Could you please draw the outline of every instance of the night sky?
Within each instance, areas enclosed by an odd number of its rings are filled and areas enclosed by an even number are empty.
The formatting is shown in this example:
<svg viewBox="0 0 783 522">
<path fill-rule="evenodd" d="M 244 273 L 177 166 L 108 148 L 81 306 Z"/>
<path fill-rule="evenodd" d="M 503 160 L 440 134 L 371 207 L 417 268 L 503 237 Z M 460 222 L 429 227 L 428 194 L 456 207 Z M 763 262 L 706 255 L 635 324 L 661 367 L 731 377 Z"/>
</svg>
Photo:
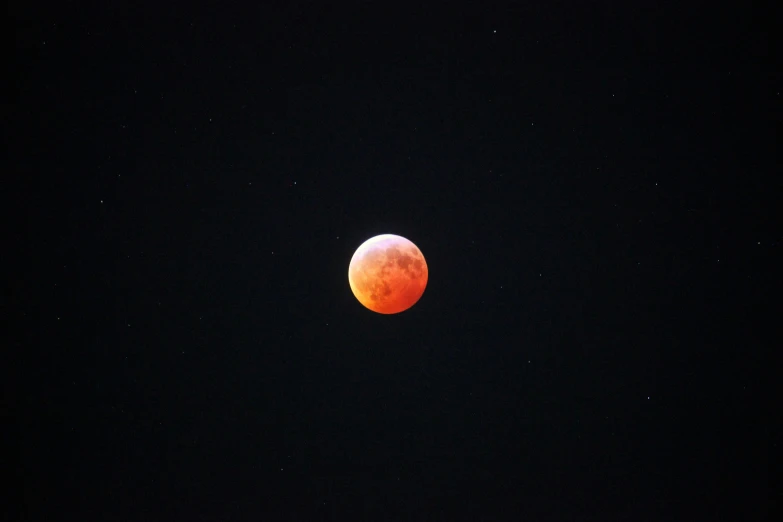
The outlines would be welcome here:
<svg viewBox="0 0 783 522">
<path fill-rule="evenodd" d="M 780 411 L 772 406 L 772 349 L 778 347 L 783 234 L 775 210 L 783 194 L 778 146 L 783 112 L 780 40 L 764 28 L 772 13 L 681 3 L 564 1 L 482 5 L 321 2 L 114 2 L 12 2 L 12 96 L 6 106 L 5 228 L 3 314 L 8 322 L 3 350 L 6 469 L 15 481 L 5 520 L 158 521 L 562 521 L 765 520 L 777 495 L 768 466 L 778 449 Z M 381 315 L 364 308 L 351 293 L 346 274 L 352 254 L 366 239 L 385 232 L 405 236 L 422 249 L 430 279 L 421 301 L 400 315 Z"/>
</svg>

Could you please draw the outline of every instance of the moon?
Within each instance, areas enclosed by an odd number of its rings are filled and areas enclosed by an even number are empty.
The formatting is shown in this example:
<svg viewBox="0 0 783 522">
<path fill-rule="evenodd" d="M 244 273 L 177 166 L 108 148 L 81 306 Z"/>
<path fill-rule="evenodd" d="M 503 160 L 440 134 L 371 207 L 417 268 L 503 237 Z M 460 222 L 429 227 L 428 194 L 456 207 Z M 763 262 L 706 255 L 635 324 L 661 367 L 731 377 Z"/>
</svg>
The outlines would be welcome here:
<svg viewBox="0 0 783 522">
<path fill-rule="evenodd" d="M 413 306 L 422 296 L 428 281 L 428 268 L 423 254 L 415 244 L 403 237 L 390 234 L 382 234 L 369 239 L 359 246 L 351 260 L 348 272 L 348 278 L 351 289 L 357 300 L 368 309 L 381 314 L 394 314 L 402 312 Z"/>
</svg>

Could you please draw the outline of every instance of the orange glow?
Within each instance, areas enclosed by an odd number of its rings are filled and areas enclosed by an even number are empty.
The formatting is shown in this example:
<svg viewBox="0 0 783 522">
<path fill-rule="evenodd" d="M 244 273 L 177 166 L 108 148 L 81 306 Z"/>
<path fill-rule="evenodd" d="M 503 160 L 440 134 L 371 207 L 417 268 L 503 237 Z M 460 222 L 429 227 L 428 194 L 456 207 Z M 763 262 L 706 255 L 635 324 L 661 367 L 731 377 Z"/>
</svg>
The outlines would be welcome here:
<svg viewBox="0 0 783 522">
<path fill-rule="evenodd" d="M 407 239 L 396 235 L 384 234 L 369 239 L 358 248 L 351 260 L 348 273 L 349 283 L 353 293 L 359 302 L 367 308 L 380 314 L 395 314 L 406 310 L 412 306 L 421 298 L 428 281 L 428 268 L 423 255 L 416 245 Z"/>
</svg>

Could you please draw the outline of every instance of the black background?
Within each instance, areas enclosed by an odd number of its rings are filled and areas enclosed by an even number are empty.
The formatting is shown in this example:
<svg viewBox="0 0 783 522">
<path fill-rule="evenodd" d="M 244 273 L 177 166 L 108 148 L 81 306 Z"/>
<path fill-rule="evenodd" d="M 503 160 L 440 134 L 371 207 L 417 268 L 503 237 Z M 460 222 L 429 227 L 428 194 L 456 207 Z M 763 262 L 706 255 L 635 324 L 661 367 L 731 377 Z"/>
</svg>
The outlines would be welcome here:
<svg viewBox="0 0 783 522">
<path fill-rule="evenodd" d="M 601 520 L 765 520 L 773 504 L 769 461 L 776 451 L 778 409 L 768 408 L 780 295 L 781 229 L 773 211 L 781 196 L 776 134 L 781 112 L 780 42 L 764 29 L 772 13 L 683 2 L 550 2 L 483 5 L 283 2 L 112 2 L 11 3 L 15 56 L 5 142 L 11 159 L 4 180 L 8 234 L 3 260 L 11 264 L 4 308 L 12 332 L 4 358 L 10 461 L 22 510 L 10 504 L 8 520 Z M 398 316 L 382 316 L 364 309 L 351 294 L 346 275 L 350 257 L 361 242 L 381 232 L 403 235 L 419 245 L 429 263 L 430 281 L 421 302 Z"/>
</svg>

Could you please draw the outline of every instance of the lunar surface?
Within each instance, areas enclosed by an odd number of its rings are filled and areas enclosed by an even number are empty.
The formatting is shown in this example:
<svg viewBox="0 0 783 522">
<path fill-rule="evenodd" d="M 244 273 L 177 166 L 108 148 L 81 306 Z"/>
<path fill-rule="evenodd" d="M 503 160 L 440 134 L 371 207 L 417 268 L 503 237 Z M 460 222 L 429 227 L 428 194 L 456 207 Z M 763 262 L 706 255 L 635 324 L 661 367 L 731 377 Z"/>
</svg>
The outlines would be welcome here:
<svg viewBox="0 0 783 522">
<path fill-rule="evenodd" d="M 428 268 L 423 255 L 416 245 L 404 237 L 388 234 L 384 234 L 372 238 L 364 242 L 356 251 L 351 260 L 348 273 L 349 284 L 354 295 L 361 304 L 372 311 L 383 314 L 394 314 L 407 310 L 421 298 L 428 281 Z"/>
</svg>

